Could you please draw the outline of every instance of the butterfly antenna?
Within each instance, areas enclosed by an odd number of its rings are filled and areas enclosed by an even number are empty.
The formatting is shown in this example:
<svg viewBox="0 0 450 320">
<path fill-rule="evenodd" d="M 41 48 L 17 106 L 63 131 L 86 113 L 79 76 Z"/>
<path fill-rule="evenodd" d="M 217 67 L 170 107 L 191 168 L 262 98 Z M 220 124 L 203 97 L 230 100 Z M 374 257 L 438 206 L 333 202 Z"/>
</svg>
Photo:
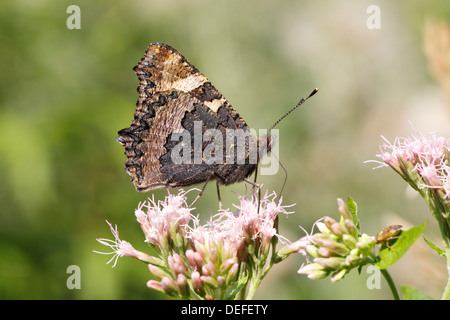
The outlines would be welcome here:
<svg viewBox="0 0 450 320">
<path fill-rule="evenodd" d="M 318 90 L 320 89 L 316 88 L 305 98 L 303 98 L 290 110 L 277 121 L 274 124 L 269 130 L 267 136 L 270 136 L 270 133 L 273 128 L 287 116 L 301 105 L 307 100 L 311 97 L 318 92 Z"/>
<path fill-rule="evenodd" d="M 285 173 L 285 178 L 279 194 L 278 198 L 280 198 L 282 194 L 287 181 L 288 174 L 287 171 L 281 162 L 275 154 L 272 154 L 272 156 L 274 156 Z"/>
<path fill-rule="evenodd" d="M 268 131 L 267 137 L 270 137 L 270 133 L 273 128 L 287 116 L 291 113 L 301 105 L 307 100 L 318 92 L 319 88 L 315 88 L 306 98 L 302 98 L 295 106 L 279 119 L 273 125 Z M 283 191 L 287 181 L 287 175 L 288 177 L 287 171 L 278 158 L 277 159 L 279 163 L 279 164 L 285 173 L 285 178 L 282 187 L 280 191 L 279 197 L 281 197 Z"/>
</svg>

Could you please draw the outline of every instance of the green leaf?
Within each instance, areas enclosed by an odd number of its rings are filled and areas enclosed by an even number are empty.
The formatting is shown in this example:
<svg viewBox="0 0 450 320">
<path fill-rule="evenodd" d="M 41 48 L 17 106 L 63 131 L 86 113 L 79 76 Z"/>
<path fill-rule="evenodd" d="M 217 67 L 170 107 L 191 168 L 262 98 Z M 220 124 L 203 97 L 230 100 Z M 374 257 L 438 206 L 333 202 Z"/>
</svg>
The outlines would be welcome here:
<svg viewBox="0 0 450 320">
<path fill-rule="evenodd" d="M 360 275 L 363 267 L 363 265 L 360 265 L 357 270 L 358 270 L 358 274 Z"/>
<path fill-rule="evenodd" d="M 248 276 L 244 276 L 246 277 L 241 278 L 230 286 L 226 291 L 223 299 L 226 300 L 234 299 L 234 298 L 236 295 L 248 281 Z"/>
<path fill-rule="evenodd" d="M 433 249 L 441 256 L 445 256 L 445 252 L 430 241 L 423 235 L 422 236 L 423 238 L 428 245 Z"/>
<path fill-rule="evenodd" d="M 385 247 L 384 249 L 380 250 L 378 257 L 378 262 L 374 264 L 381 269 L 385 269 L 395 263 L 409 248 L 420 236 L 426 228 L 426 222 L 421 225 L 402 232 L 398 239 L 396 239 L 395 243 L 389 247 Z"/>
<path fill-rule="evenodd" d="M 352 217 L 353 222 L 358 230 L 358 231 L 360 230 L 359 226 L 359 222 L 358 211 L 357 205 L 353 198 L 349 197 L 348 197 L 347 201 L 347 205 L 350 213 Z"/>
<path fill-rule="evenodd" d="M 423 293 L 417 289 L 411 286 L 402 286 L 401 289 L 403 295 L 403 299 L 406 300 L 434 300 L 433 298 Z"/>
</svg>

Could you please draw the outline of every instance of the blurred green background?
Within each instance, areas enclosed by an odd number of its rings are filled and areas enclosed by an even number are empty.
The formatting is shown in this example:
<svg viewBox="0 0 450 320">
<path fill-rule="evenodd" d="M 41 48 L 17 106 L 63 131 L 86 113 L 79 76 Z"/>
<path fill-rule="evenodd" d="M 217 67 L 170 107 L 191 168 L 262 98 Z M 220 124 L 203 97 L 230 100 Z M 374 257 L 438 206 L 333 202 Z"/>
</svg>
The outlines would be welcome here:
<svg viewBox="0 0 450 320">
<path fill-rule="evenodd" d="M 17 0 L 0 2 L 0 182 L 0 299 L 165 299 L 164 295 L 156 293 L 145 287 L 151 275 L 144 264 L 128 258 L 121 258 L 115 268 L 105 264 L 109 258 L 92 252 L 106 249 L 94 240 L 99 237 L 112 238 L 105 220 L 118 224 L 121 238 L 130 242 L 138 249 L 146 251 L 143 235 L 134 217 L 134 209 L 151 194 L 137 193 L 124 170 L 124 149 L 115 141 L 117 131 L 131 124 L 137 98 L 138 80 L 132 69 L 143 56 L 148 44 L 155 41 L 170 44 L 185 55 L 222 93 L 252 128 L 267 128 L 314 88 L 319 86 L 320 92 L 280 124 L 280 160 L 289 173 L 283 195 L 285 204 L 297 203 L 294 214 L 280 220 L 280 233 L 293 241 L 304 235 L 299 224 L 309 230 L 315 220 L 326 215 L 338 218 L 336 198 L 354 197 L 359 206 L 363 232 L 374 235 L 385 226 L 396 222 L 408 226 L 430 221 L 426 234 L 430 239 L 439 238 L 437 229 L 423 201 L 408 191 L 404 182 L 391 169 L 371 170 L 375 165 L 362 162 L 375 158 L 382 134 L 392 142 L 397 135 L 411 134 L 410 120 L 416 130 L 450 137 L 449 104 L 443 89 L 433 75 L 423 47 L 426 21 L 450 21 L 450 1 L 375 1 L 353 0 L 331 1 L 206 0 L 98 1 Z M 381 279 L 381 289 L 369 290 L 366 285 L 368 273 L 353 271 L 341 282 L 333 284 L 328 279 L 312 281 L 296 273 L 303 261 L 302 257 L 291 257 L 273 268 L 256 293 L 255 299 L 390 299 L 391 295 L 386 283 Z M 435 298 L 440 297 L 446 278 L 445 264 L 419 241 L 390 271 L 396 283 L 413 285 Z M 196 206 L 205 219 L 218 208 L 215 185 L 211 183 Z M 66 27 L 67 7 L 73 3 L 81 8 L 81 30 L 71 30 Z M 369 30 L 365 24 L 370 15 L 366 10 L 373 3 L 381 8 L 381 29 Z M 69 290 L 66 285 L 69 265 L 78 265 L 81 271 L 81 289 Z M 277 175 L 259 177 L 265 188 L 279 192 L 285 177 L 281 169 Z M 244 193 L 245 183 L 221 188 L 224 206 L 238 202 L 233 191 Z M 163 190 L 154 192 L 156 199 L 163 199 Z"/>
</svg>

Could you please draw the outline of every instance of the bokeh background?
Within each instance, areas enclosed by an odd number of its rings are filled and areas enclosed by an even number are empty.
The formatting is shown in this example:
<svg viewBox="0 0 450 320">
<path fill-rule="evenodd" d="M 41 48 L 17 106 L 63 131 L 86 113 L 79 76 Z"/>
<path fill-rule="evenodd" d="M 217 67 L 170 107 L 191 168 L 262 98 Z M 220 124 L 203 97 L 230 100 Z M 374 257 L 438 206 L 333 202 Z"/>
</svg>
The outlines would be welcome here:
<svg viewBox="0 0 450 320">
<path fill-rule="evenodd" d="M 96 1 L 17 0 L 0 2 L 0 299 L 165 299 L 164 295 L 156 293 L 145 287 L 151 276 L 144 264 L 129 258 L 121 258 L 115 268 L 105 264 L 109 257 L 91 252 L 106 249 L 94 240 L 99 237 L 111 238 L 105 219 L 118 225 L 121 237 L 145 252 L 146 247 L 139 225 L 135 222 L 134 209 L 151 194 L 137 193 L 124 170 L 124 149 L 115 141 L 117 131 L 131 124 L 137 98 L 138 80 L 132 69 L 144 54 L 148 44 L 155 41 L 168 43 L 184 54 L 223 94 L 253 129 L 267 128 L 314 88 L 319 86 L 320 92 L 280 124 L 280 160 L 289 173 L 283 194 L 285 204 L 296 203 L 294 214 L 280 220 L 280 233 L 292 241 L 304 235 L 299 225 L 308 230 L 317 219 L 326 215 L 338 218 L 336 198 L 353 197 L 358 204 L 363 232 L 374 235 L 385 226 L 399 222 L 407 227 L 429 221 L 426 235 L 431 239 L 439 239 L 438 230 L 423 201 L 406 188 L 406 184 L 391 169 L 371 170 L 376 164 L 363 161 L 374 159 L 384 136 L 392 142 L 397 135 L 411 134 L 415 130 L 450 137 L 450 95 L 448 67 L 450 35 L 445 33 L 445 23 L 450 23 L 450 2 L 446 0 L 373 1 L 357 0 L 326 1 L 206 0 Z M 382 278 L 381 289 L 370 290 L 366 285 L 369 273 L 353 271 L 340 282 L 334 285 L 327 279 L 312 281 L 296 273 L 304 259 L 294 256 L 273 268 L 258 290 L 255 299 L 391 299 L 391 294 Z M 446 281 L 445 263 L 419 240 L 414 246 L 390 271 L 397 285 L 411 285 L 436 298 L 440 297 Z M 198 214 L 205 219 L 218 208 L 214 182 L 196 205 Z M 81 30 L 71 30 L 66 27 L 67 7 L 73 3 L 81 8 Z M 259 177 L 265 188 L 279 192 L 286 176 L 281 169 L 277 175 Z M 69 290 L 66 285 L 69 265 L 78 265 L 81 271 L 81 289 Z M 245 183 L 221 189 L 224 205 L 229 206 L 237 202 L 234 192 L 245 193 Z M 380 7 L 381 29 L 369 30 L 367 7 L 374 4 Z M 163 190 L 154 192 L 156 200 L 165 197 Z"/>
</svg>

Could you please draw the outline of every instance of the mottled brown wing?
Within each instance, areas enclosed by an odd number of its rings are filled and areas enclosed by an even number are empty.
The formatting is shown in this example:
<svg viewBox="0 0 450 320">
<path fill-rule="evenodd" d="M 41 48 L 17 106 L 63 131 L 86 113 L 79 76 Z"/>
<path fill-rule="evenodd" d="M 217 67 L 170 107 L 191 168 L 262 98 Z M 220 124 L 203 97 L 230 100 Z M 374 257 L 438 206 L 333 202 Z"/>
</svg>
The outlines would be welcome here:
<svg viewBox="0 0 450 320">
<path fill-rule="evenodd" d="M 177 51 L 168 45 L 160 43 L 153 43 L 148 47 L 145 55 L 134 69 L 140 81 L 138 89 L 139 97 L 133 121 L 129 127 L 119 131 L 117 141 L 125 147 L 126 160 L 125 167 L 138 191 L 147 191 L 163 187 L 186 186 L 213 178 L 215 168 L 209 167 L 204 164 L 190 165 L 175 165 L 171 163 L 168 155 L 170 144 L 167 144 L 169 137 L 174 131 L 183 130 L 190 120 L 195 119 L 203 121 L 204 129 L 216 128 L 220 121 L 222 127 L 239 128 L 248 130 L 246 123 L 236 112 L 221 94 L 214 87 L 192 64 Z M 221 166 L 220 171 L 224 175 L 235 168 Z M 161 159 L 165 159 L 165 163 L 161 164 Z M 162 173 L 160 168 L 165 167 Z"/>
<path fill-rule="evenodd" d="M 161 166 L 159 158 L 168 151 L 163 147 L 169 135 L 175 130 L 182 130 L 181 122 L 186 112 L 192 110 L 194 106 L 194 99 L 188 94 L 175 91 L 169 92 L 158 92 L 141 104 L 141 109 L 136 111 L 134 120 L 130 127 L 119 131 L 119 136 L 117 140 L 125 147 L 125 153 L 127 157 L 125 165 L 126 170 L 130 176 L 134 185 L 138 191 L 146 191 L 159 188 L 166 186 L 166 181 L 162 178 L 160 170 Z"/>
</svg>

